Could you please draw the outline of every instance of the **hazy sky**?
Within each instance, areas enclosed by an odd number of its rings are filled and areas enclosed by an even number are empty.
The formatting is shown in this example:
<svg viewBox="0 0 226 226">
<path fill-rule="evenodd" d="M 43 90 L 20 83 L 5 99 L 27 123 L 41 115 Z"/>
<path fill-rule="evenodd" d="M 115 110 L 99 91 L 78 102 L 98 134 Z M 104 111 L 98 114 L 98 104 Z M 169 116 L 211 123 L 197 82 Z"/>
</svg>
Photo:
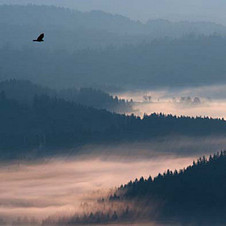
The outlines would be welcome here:
<svg viewBox="0 0 226 226">
<path fill-rule="evenodd" d="M 24 4 L 30 3 L 41 4 L 52 4 L 60 6 L 68 7 L 84 11 L 97 10 L 102 10 L 108 12 L 115 13 L 127 16 L 134 19 L 144 20 L 156 18 L 162 18 L 174 20 L 204 20 L 213 21 L 221 23 L 226 24 L 226 0 L 192 0 L 188 1 L 182 0 L 0 0 L 0 3 L 4 3 L 9 4 L 9 3 Z"/>
</svg>

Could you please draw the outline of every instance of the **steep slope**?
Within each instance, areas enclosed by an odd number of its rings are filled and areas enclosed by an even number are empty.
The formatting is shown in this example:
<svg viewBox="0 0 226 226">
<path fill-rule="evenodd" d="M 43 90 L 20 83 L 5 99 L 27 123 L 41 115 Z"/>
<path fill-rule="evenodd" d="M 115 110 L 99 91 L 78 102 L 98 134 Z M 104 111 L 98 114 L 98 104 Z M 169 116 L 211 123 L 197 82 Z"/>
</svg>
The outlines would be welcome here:
<svg viewBox="0 0 226 226">
<path fill-rule="evenodd" d="M 199 159 L 190 166 L 183 170 L 172 172 L 169 170 L 162 175 L 160 174 L 153 179 L 151 177 L 147 179 L 142 178 L 133 182 L 130 182 L 119 189 L 114 196 L 109 199 L 113 200 L 129 200 L 134 202 L 137 206 L 142 207 L 143 211 L 140 209 L 140 216 L 144 215 L 150 219 L 157 217 L 159 219 L 178 219 L 191 222 L 199 220 L 214 223 L 215 226 L 220 222 L 225 222 L 226 198 L 226 151 L 210 156 L 208 160 L 204 157 Z"/>
</svg>

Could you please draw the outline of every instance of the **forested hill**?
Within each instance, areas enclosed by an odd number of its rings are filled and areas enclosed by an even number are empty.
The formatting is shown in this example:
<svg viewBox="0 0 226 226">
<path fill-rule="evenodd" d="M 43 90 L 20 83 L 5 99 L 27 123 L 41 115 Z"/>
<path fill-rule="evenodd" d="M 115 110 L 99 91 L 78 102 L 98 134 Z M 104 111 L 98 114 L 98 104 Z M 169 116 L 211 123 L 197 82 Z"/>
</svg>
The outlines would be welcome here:
<svg viewBox="0 0 226 226">
<path fill-rule="evenodd" d="M 93 107 L 99 109 L 104 109 L 112 112 L 123 113 L 130 113 L 133 109 L 133 100 L 128 101 L 123 99 L 121 99 L 116 96 L 114 97 L 107 93 L 101 90 L 93 88 L 74 88 L 58 90 L 51 89 L 47 87 L 43 87 L 39 85 L 33 83 L 27 80 L 19 80 L 11 79 L 0 82 L 0 92 L 4 92 L 7 98 L 16 100 L 20 103 L 27 104 L 32 104 L 35 96 L 46 95 L 50 97 L 55 97 L 60 98 L 83 105 Z"/>
<path fill-rule="evenodd" d="M 225 225 L 226 218 L 225 214 L 226 208 L 226 196 L 225 192 L 226 186 L 226 151 L 212 155 L 207 159 L 204 157 L 200 158 L 190 166 L 183 170 L 172 172 L 168 170 L 165 174 L 160 174 L 154 178 L 150 177 L 147 179 L 142 178 L 133 182 L 131 181 L 127 184 L 121 187 L 109 198 L 98 200 L 100 210 L 85 213 L 81 215 L 76 214 L 67 218 L 63 217 L 58 219 L 50 217 L 43 221 L 43 225 L 89 225 L 93 224 L 97 225 L 104 224 L 131 224 L 136 222 L 136 225 L 191 225 L 208 226 L 217 225 L 221 226 Z"/>
<path fill-rule="evenodd" d="M 200 136 L 217 135 L 226 135 L 226 122 L 222 119 L 178 117 L 170 115 L 166 116 L 162 114 L 153 114 L 142 118 L 133 116 L 127 116 L 108 112 L 104 110 L 99 110 L 69 102 L 62 99 L 53 98 L 46 96 L 36 96 L 32 105 L 27 105 L 21 104 L 14 100 L 8 99 L 2 91 L 0 98 L 0 141 L 1 157 L 13 158 L 17 156 L 26 155 L 25 150 L 30 150 L 33 148 L 41 148 L 37 155 L 48 154 L 46 150 L 49 148 L 72 147 L 83 144 L 128 141 L 147 141 L 156 137 L 174 135 Z M 45 150 L 43 154 L 40 150 Z"/>
<path fill-rule="evenodd" d="M 191 221 L 203 220 L 207 222 L 211 225 L 211 221 L 215 225 L 220 222 L 225 224 L 226 216 L 225 217 L 226 206 L 226 151 L 210 156 L 209 159 L 204 157 L 199 159 L 190 166 L 183 170 L 173 172 L 169 171 L 159 175 L 153 179 L 151 177 L 147 179 L 142 178 L 129 183 L 123 186 L 117 191 L 115 195 L 110 198 L 112 200 L 133 200 L 139 207 L 143 206 L 143 212 L 141 211 L 142 215 L 153 219 L 156 217 L 166 219 L 178 219 L 193 222 Z M 200 222 L 200 225 L 205 225 Z"/>
</svg>

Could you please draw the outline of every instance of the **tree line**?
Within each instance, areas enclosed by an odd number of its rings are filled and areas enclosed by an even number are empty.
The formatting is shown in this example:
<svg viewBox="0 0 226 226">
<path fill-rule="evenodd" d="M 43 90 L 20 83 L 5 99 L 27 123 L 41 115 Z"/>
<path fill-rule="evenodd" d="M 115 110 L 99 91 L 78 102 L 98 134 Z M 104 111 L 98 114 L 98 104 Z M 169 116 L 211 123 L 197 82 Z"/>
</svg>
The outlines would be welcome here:
<svg viewBox="0 0 226 226">
<path fill-rule="evenodd" d="M 226 124 L 224 119 L 216 119 L 197 117 L 189 117 L 158 114 L 144 115 L 143 118 L 133 115 L 116 114 L 105 110 L 99 110 L 92 107 L 85 106 L 59 98 L 51 97 L 47 95 L 35 96 L 32 105 L 27 105 L 12 99 L 7 98 L 4 92 L 0 92 L 0 153 L 1 157 L 14 157 L 22 155 L 30 154 L 39 155 L 56 154 L 56 148 L 76 147 L 83 144 L 100 143 L 147 141 L 158 137 L 174 135 L 195 136 L 226 135 Z M 32 154 L 31 150 L 35 151 Z M 49 149 L 50 153 L 46 150 Z"/>
<path fill-rule="evenodd" d="M 50 97 L 54 97 L 64 99 L 68 101 L 77 103 L 83 105 L 93 107 L 99 109 L 105 109 L 112 112 L 123 113 L 130 113 L 133 109 L 133 100 L 128 101 L 128 100 L 118 98 L 117 96 L 113 96 L 108 93 L 98 89 L 86 87 L 78 88 L 74 87 L 74 88 L 63 89 L 57 90 L 49 88 L 45 86 L 38 85 L 33 83 L 28 80 L 22 80 L 11 79 L 0 82 L 0 92 L 4 92 L 5 96 L 10 99 L 14 99 L 20 103 L 32 105 L 35 96 L 47 95 Z"/>
<path fill-rule="evenodd" d="M 142 177 L 136 180 L 120 187 L 116 193 L 110 197 L 110 201 L 120 201 L 124 202 L 127 200 L 134 201 L 137 207 L 144 210 L 140 212 L 140 215 L 145 215 L 151 219 L 161 219 L 187 221 L 191 223 L 192 221 L 201 223 L 206 222 L 214 224 L 225 222 L 226 198 L 225 189 L 226 191 L 226 151 L 221 151 L 221 152 L 211 155 L 207 158 L 204 156 L 193 162 L 193 165 L 189 166 L 185 169 L 172 171 L 168 170 L 154 178 L 150 177 L 146 179 Z"/>
<path fill-rule="evenodd" d="M 192 165 L 180 170 L 171 171 L 169 170 L 153 178 L 151 176 L 147 179 L 141 178 L 124 185 L 117 189 L 113 195 L 97 200 L 99 204 L 98 211 L 93 210 L 67 217 L 48 217 L 42 221 L 42 225 L 84 225 L 107 224 L 111 223 L 120 224 L 124 223 L 126 224 L 134 222 L 139 223 L 155 222 L 175 224 L 190 225 L 224 225 L 225 220 L 226 200 L 225 190 L 226 188 L 226 151 L 222 151 L 208 157 L 203 156 L 194 161 Z"/>
</svg>

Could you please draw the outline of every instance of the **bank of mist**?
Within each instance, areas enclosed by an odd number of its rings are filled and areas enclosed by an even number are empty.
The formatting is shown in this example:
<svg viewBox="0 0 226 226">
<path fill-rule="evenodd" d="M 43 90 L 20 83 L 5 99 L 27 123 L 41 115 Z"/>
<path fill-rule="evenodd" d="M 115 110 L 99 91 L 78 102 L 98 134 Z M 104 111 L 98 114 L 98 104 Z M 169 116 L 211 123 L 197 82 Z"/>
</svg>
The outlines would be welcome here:
<svg viewBox="0 0 226 226">
<path fill-rule="evenodd" d="M 98 204 L 97 200 L 107 196 L 113 192 L 115 187 L 126 183 L 130 180 L 143 176 L 148 177 L 151 173 L 154 177 L 159 172 L 163 172 L 166 166 L 172 169 L 184 167 L 192 162 L 192 158 L 177 158 L 172 156 L 167 158 L 163 157 L 139 160 L 128 160 L 124 161 L 114 160 L 104 160 L 98 157 L 69 160 L 63 159 L 54 159 L 40 163 L 20 163 L 8 164 L 0 168 L 1 186 L 1 193 L 0 198 L 1 202 L 0 215 L 4 222 L 17 222 L 19 218 L 23 221 L 26 217 L 30 221 L 34 219 L 38 222 L 50 216 L 55 219 L 64 216 L 72 216 L 74 213 L 80 215 L 94 211 L 98 208 L 103 212 L 103 206 Z"/>
<path fill-rule="evenodd" d="M 114 193 L 116 188 L 123 184 L 141 177 L 147 178 L 156 176 L 160 173 L 164 173 L 168 168 L 172 171 L 182 169 L 191 164 L 194 159 L 201 155 L 216 151 L 225 146 L 225 139 L 219 139 L 209 138 L 205 140 L 201 139 L 182 138 L 171 138 L 161 139 L 150 143 L 124 144 L 111 146 L 105 145 L 86 146 L 80 149 L 75 157 L 68 155 L 60 158 L 46 158 L 41 160 L 4 162 L 0 167 L 1 189 L 0 199 L 2 204 L 0 210 L 0 215 L 3 222 L 15 223 L 19 220 L 23 221 L 40 223 L 43 220 L 48 218 L 57 221 L 62 217 L 81 216 L 98 210 L 106 213 L 112 208 L 115 210 L 121 209 L 123 211 L 127 208 L 127 204 L 123 203 L 117 204 L 112 207 L 108 202 L 103 208 L 103 203 L 97 200 L 105 199 Z"/>
<path fill-rule="evenodd" d="M 208 86 L 202 86 L 186 88 L 162 88 L 154 89 L 134 90 L 121 92 L 117 92 L 114 94 L 122 98 L 129 99 L 133 99 L 133 113 L 137 115 L 143 116 L 145 114 L 159 113 L 170 114 L 179 116 L 183 115 L 193 117 L 199 116 L 203 117 L 222 118 L 226 118 L 225 110 L 226 104 L 225 85 L 212 85 Z"/>
</svg>

